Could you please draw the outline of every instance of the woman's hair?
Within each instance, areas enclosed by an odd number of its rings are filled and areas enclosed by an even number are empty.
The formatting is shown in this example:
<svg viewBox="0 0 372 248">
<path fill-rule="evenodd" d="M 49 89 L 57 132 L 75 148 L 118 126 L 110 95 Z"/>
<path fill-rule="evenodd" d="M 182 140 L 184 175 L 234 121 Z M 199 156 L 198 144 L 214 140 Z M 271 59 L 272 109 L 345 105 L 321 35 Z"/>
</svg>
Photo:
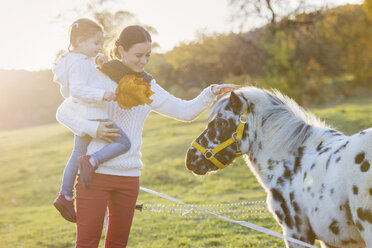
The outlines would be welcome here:
<svg viewBox="0 0 372 248">
<path fill-rule="evenodd" d="M 103 30 L 101 26 L 95 22 L 89 19 L 85 18 L 81 18 L 73 22 L 71 26 L 70 27 L 69 35 L 70 41 L 70 45 L 68 49 L 70 52 L 70 47 L 76 47 L 78 39 L 83 40 L 87 39 L 93 36 L 98 32 L 103 32 Z"/>
<path fill-rule="evenodd" d="M 121 57 L 118 51 L 118 47 L 121 46 L 123 47 L 125 51 L 127 51 L 134 45 L 138 43 L 148 42 L 152 42 L 151 36 L 149 32 L 143 27 L 138 25 L 133 25 L 127 27 L 123 29 L 118 38 L 113 43 L 109 53 L 111 58 L 114 58 L 121 59 Z"/>
</svg>

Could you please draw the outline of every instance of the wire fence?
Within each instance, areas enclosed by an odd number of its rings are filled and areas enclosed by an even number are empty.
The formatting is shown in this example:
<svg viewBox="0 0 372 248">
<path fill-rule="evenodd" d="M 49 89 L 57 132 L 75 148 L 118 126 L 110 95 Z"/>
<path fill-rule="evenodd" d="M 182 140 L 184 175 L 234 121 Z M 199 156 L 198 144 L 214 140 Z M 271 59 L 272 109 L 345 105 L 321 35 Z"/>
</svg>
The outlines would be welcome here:
<svg viewBox="0 0 372 248">
<path fill-rule="evenodd" d="M 193 205 L 187 204 L 175 198 L 165 194 L 157 192 L 153 190 L 142 187 L 140 187 L 141 190 L 176 203 L 173 204 L 154 204 L 156 205 L 147 204 L 140 208 L 150 211 L 169 215 L 194 216 L 204 216 L 204 214 L 216 217 L 224 220 L 233 223 L 258 231 L 263 233 L 304 246 L 305 247 L 316 248 L 318 247 L 294 238 L 258 225 L 245 221 L 232 219 L 228 214 L 240 214 L 244 216 L 252 215 L 257 216 L 268 213 L 266 206 L 265 201 L 261 201 L 240 203 L 228 203 L 197 205 Z M 212 207 L 212 211 L 207 209 Z M 217 213 L 219 211 L 225 215 Z"/>
<path fill-rule="evenodd" d="M 218 214 L 231 217 L 243 219 L 244 218 L 266 218 L 271 216 L 268 210 L 266 205 L 266 201 L 252 201 L 250 202 L 222 203 L 218 204 L 199 204 L 192 207 L 181 204 L 174 204 L 152 203 L 147 203 L 143 205 L 142 210 L 153 213 L 168 216 L 174 216 L 188 218 L 206 218 L 211 217 L 208 213 L 198 210 L 203 209 Z"/>
</svg>

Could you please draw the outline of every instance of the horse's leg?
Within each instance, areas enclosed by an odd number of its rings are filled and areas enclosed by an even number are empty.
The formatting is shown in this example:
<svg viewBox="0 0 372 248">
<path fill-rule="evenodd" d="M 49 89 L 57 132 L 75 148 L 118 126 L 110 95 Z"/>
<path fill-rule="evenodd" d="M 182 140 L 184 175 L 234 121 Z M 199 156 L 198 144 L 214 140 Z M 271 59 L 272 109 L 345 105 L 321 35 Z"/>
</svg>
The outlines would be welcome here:
<svg viewBox="0 0 372 248">
<path fill-rule="evenodd" d="M 315 240 L 313 234 L 309 235 L 309 231 L 308 233 L 302 233 L 298 232 L 296 228 L 294 230 L 283 227 L 284 234 L 289 237 L 291 237 L 300 241 L 313 245 Z M 286 247 L 289 248 L 304 248 L 305 246 L 292 242 L 285 240 Z"/>
<path fill-rule="evenodd" d="M 289 204 L 284 203 L 285 201 L 281 202 L 281 204 L 277 204 L 279 202 L 271 201 L 271 207 L 274 211 L 273 210 L 273 214 L 278 223 L 282 226 L 284 235 L 304 242 L 313 245 L 315 240 L 315 235 L 309 224 L 307 217 L 302 215 L 296 215 L 291 207 L 285 207 Z M 286 248 L 303 248 L 304 246 L 296 243 L 285 240 Z"/>
<path fill-rule="evenodd" d="M 358 220 L 356 223 L 357 226 L 364 241 L 366 245 L 365 247 L 370 248 L 372 248 L 372 225 L 370 222 L 366 221 L 362 221 Z M 359 214 L 361 214 L 361 211 L 359 211 Z"/>
<path fill-rule="evenodd" d="M 327 244 L 322 241 L 320 241 L 321 245 L 322 248 L 341 248 L 345 247 L 360 248 L 366 248 L 366 246 L 362 245 L 355 245 L 353 244 L 345 246 L 334 246 Z M 367 246 L 367 248 L 368 248 L 371 246 Z"/>
<path fill-rule="evenodd" d="M 285 244 L 287 248 L 305 248 L 305 246 L 302 246 L 302 245 L 287 241 L 285 241 Z"/>
<path fill-rule="evenodd" d="M 338 247 L 327 244 L 321 241 L 320 244 L 321 242 L 321 247 L 324 248 L 340 248 L 342 247 Z"/>
<path fill-rule="evenodd" d="M 310 244 L 314 244 L 315 239 L 315 235 L 311 227 L 310 227 L 308 219 L 306 215 L 301 214 L 300 210 L 295 202 L 290 200 L 290 196 L 286 197 L 279 189 L 271 189 L 268 195 L 267 200 L 269 207 L 275 218 L 278 223 L 282 226 L 284 235 Z M 303 248 L 304 246 L 293 242 L 285 241 L 286 247 L 289 248 Z"/>
<path fill-rule="evenodd" d="M 351 204 L 352 211 L 351 213 L 352 219 L 359 232 L 359 233 L 365 244 L 365 246 L 363 245 L 357 247 L 361 247 L 372 248 L 372 224 L 368 220 L 368 216 L 369 214 L 372 218 L 372 215 L 368 213 L 372 213 L 372 208 L 368 206 L 371 204 L 365 202 L 365 197 L 360 197 L 357 199 L 353 199 L 352 203 Z"/>
<path fill-rule="evenodd" d="M 365 241 L 366 245 L 367 248 L 368 248 L 372 247 L 372 234 L 368 234 L 370 235 L 366 237 L 363 237 Z"/>
</svg>

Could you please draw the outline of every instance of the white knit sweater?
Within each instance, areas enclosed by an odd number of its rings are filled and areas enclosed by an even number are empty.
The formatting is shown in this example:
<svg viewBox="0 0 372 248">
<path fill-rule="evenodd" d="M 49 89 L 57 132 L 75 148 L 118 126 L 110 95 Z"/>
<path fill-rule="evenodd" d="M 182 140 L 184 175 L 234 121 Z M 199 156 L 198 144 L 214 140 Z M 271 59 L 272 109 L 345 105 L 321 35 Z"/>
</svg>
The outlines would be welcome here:
<svg viewBox="0 0 372 248">
<path fill-rule="evenodd" d="M 107 104 L 103 100 L 104 94 L 106 90 L 106 85 L 95 66 L 93 59 L 81 53 L 65 52 L 58 60 L 56 64 L 53 68 L 54 77 L 54 81 L 60 84 L 60 90 L 63 97 L 76 103 L 75 108 L 80 108 L 78 113 L 81 117 L 92 120 L 97 119 L 108 119 L 107 108 Z"/>
<path fill-rule="evenodd" d="M 193 99 L 188 101 L 179 99 L 170 94 L 157 84 L 155 80 L 151 80 L 151 90 L 155 93 L 150 98 L 154 101 L 149 105 L 140 105 L 128 110 L 121 109 L 116 102 L 108 102 L 109 116 L 128 136 L 131 142 L 131 149 L 126 153 L 116 157 L 100 165 L 95 173 L 124 176 L 140 176 L 140 169 L 142 166 L 140 149 L 142 142 L 142 133 L 144 122 L 151 110 L 181 121 L 191 121 L 201 114 L 204 110 L 212 104 L 216 97 L 212 92 L 211 86 L 203 90 L 200 95 Z M 97 122 L 85 120 L 73 113 L 74 109 L 70 102 L 66 102 L 60 106 L 57 112 L 57 120 L 71 129 L 76 134 L 95 134 L 97 129 L 94 132 L 94 128 L 99 126 Z M 99 139 L 94 139 L 89 145 L 87 154 L 91 154 L 103 147 L 106 143 Z M 102 74 L 102 78 L 106 80 L 108 90 L 114 90 L 117 85 L 106 76 Z"/>
</svg>

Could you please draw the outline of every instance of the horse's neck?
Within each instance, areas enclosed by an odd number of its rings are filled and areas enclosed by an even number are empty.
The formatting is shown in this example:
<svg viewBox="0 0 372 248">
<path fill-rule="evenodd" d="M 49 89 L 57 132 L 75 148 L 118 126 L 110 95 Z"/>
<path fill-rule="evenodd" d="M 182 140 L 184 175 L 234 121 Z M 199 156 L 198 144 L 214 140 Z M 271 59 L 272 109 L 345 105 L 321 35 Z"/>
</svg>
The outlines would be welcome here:
<svg viewBox="0 0 372 248">
<path fill-rule="evenodd" d="M 271 150 L 266 148 L 267 145 L 262 138 L 258 130 L 255 131 L 257 132 L 253 132 L 254 138 L 248 141 L 249 143 L 249 148 L 245 158 L 247 164 L 256 177 L 264 188 L 270 188 L 270 184 L 275 180 L 282 171 L 284 166 L 290 170 L 293 170 L 295 155 L 290 153 L 287 151 L 283 151 L 280 153 L 271 151 Z"/>
<path fill-rule="evenodd" d="M 320 143 L 323 146 L 328 146 L 337 141 L 344 138 L 345 136 L 336 134 L 331 129 L 325 128 L 319 128 L 314 130 L 313 134 L 302 144 L 291 151 L 286 150 L 281 147 L 273 147 L 269 144 L 272 137 L 265 137 L 261 129 L 251 129 L 245 140 L 242 142 L 248 147 L 245 151 L 247 164 L 263 186 L 270 187 L 270 185 L 276 177 L 276 179 L 286 171 L 292 172 L 298 169 L 296 166 L 296 160 L 303 156 L 304 153 L 310 151 L 316 151 Z"/>
</svg>

